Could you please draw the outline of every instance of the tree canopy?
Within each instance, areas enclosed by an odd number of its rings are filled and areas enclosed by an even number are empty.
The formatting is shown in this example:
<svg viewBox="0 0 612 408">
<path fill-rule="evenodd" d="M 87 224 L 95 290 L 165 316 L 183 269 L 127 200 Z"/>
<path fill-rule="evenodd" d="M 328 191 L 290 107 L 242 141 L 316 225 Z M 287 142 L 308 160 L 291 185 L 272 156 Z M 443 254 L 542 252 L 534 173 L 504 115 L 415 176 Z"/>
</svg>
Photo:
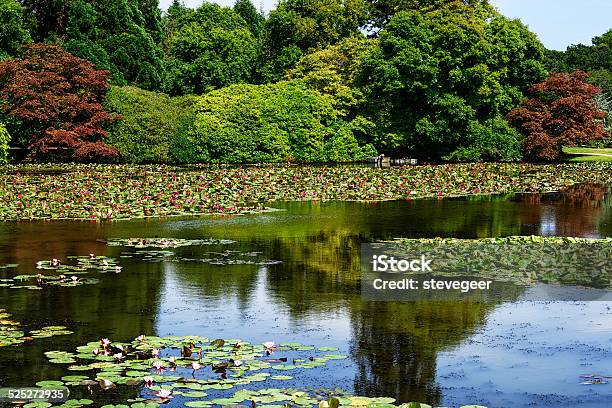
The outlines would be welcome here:
<svg viewBox="0 0 612 408">
<path fill-rule="evenodd" d="M 19 54 L 21 46 L 31 41 L 30 35 L 24 24 L 23 17 L 24 10 L 20 4 L 15 0 L 0 0 L 0 61 Z"/>
<path fill-rule="evenodd" d="M 85 161 L 109 158 L 116 156 L 116 150 L 106 145 L 103 140 L 107 135 L 106 129 L 111 123 L 119 118 L 106 112 L 102 106 L 108 87 L 108 76 L 106 71 L 95 70 L 92 63 L 76 57 L 56 46 L 38 44 L 27 47 L 23 58 L 0 63 L 0 108 L 2 112 L 2 120 L 8 124 L 14 140 L 28 145 L 35 156 L 51 158 L 58 160 L 76 160 Z"/>
<path fill-rule="evenodd" d="M 550 161 L 558 159 L 561 155 L 563 146 L 572 146 L 600 139 L 608 135 L 603 126 L 603 120 L 606 114 L 598 109 L 594 98 L 601 90 L 586 82 L 589 75 L 582 71 L 577 71 L 571 74 L 563 73 L 556 73 L 549 76 L 545 81 L 535 85 L 530 90 L 527 99 L 523 102 L 522 106 L 510 112 L 508 116 L 509 121 L 521 131 L 525 137 L 522 143 L 524 154 L 527 159 L 539 161 Z"/>
<path fill-rule="evenodd" d="M 166 68 L 167 76 L 164 86 L 165 91 L 173 95 L 192 93 L 200 94 L 210 90 L 227 86 L 235 83 L 250 82 L 254 74 L 259 55 L 259 43 L 247 26 L 245 20 L 234 10 L 213 4 L 205 3 L 196 10 L 184 10 L 173 23 L 173 31 L 168 39 Z"/>
<path fill-rule="evenodd" d="M 364 62 L 361 79 L 369 105 L 369 115 L 378 127 L 372 139 L 375 145 L 396 153 L 413 152 L 426 159 L 477 160 L 515 160 L 520 157 L 517 136 L 504 120 L 504 115 L 521 102 L 523 90 L 544 77 L 543 48 L 536 36 L 517 20 L 510 20 L 492 11 L 488 13 L 463 2 L 450 2 L 446 6 L 424 11 L 402 11 L 395 15 L 381 33 L 378 49 Z"/>
</svg>

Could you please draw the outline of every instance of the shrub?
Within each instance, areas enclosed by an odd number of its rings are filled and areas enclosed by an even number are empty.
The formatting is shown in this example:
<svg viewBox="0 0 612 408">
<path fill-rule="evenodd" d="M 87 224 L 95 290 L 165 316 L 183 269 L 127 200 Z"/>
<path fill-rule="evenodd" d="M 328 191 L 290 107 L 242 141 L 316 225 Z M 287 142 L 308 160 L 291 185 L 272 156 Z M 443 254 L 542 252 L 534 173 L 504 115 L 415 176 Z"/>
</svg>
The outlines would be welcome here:
<svg viewBox="0 0 612 408">
<path fill-rule="evenodd" d="M 115 124 L 109 133 L 108 143 L 118 149 L 122 161 L 133 163 L 168 163 L 190 161 L 180 146 L 184 143 L 189 124 L 192 123 L 194 98 L 188 97 L 171 97 L 165 94 L 148 91 L 133 87 L 112 87 L 108 95 L 106 106 L 112 111 L 123 115 L 123 120 Z"/>
<path fill-rule="evenodd" d="M 8 131 L 3 123 L 0 123 L 0 164 L 6 164 L 8 161 L 8 155 L 10 139 L 10 136 Z"/>
<path fill-rule="evenodd" d="M 372 152 L 373 148 L 360 146 L 348 124 L 339 118 L 333 107 L 332 97 L 323 95 L 306 87 L 302 82 L 295 81 L 264 85 L 235 85 L 209 93 L 201 97 L 197 107 L 197 112 L 194 129 L 190 138 L 197 160 L 201 162 L 228 162 L 232 163 L 253 162 L 280 162 L 290 160 L 301 162 L 347 161 L 360 160 Z"/>
</svg>

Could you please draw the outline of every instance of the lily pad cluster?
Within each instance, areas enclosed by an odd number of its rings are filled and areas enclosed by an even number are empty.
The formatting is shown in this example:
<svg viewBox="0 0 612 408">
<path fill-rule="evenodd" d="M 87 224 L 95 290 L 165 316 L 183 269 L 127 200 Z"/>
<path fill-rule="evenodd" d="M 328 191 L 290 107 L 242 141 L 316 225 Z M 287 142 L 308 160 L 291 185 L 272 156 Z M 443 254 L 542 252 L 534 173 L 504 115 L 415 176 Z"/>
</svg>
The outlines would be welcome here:
<svg viewBox="0 0 612 408">
<path fill-rule="evenodd" d="M 215 245 L 228 245 L 236 242 L 232 240 L 218 239 L 190 239 L 168 238 L 128 238 L 124 239 L 110 239 L 106 241 L 108 246 L 113 246 L 130 247 L 138 249 L 155 248 L 161 249 L 176 248 L 192 246 Z"/>
<path fill-rule="evenodd" d="M 402 239 L 374 244 L 375 249 L 400 258 L 411 259 L 411 257 L 424 255 L 431 260 L 433 273 L 438 276 L 475 276 L 527 285 L 537 282 L 566 284 L 608 289 L 612 287 L 612 239 L 587 239 L 567 237 L 516 236 L 518 237 L 475 239 Z"/>
<path fill-rule="evenodd" d="M 235 214 L 254 213 L 269 210 L 265 204 L 277 201 L 343 200 L 376 201 L 432 197 L 437 198 L 466 195 L 556 191 L 575 184 L 588 182 L 612 185 L 612 163 L 593 162 L 551 165 L 513 164 L 460 164 L 379 169 L 354 167 L 296 166 L 196 166 L 188 169 L 163 166 L 105 165 L 62 165 L 62 170 L 50 174 L 46 165 L 7 166 L 0 170 L 0 220 L 52 219 L 107 220 L 211 214 Z"/>
<path fill-rule="evenodd" d="M 302 374 L 302 370 L 325 366 L 333 361 L 348 358 L 333 347 L 316 347 L 295 342 L 276 344 L 272 342 L 253 344 L 236 339 L 210 339 L 198 336 L 149 337 L 142 335 L 130 342 L 124 343 L 103 339 L 77 347 L 74 352 L 52 351 L 45 353 L 51 363 L 67 365 L 67 369 L 74 373 L 63 376 L 60 380 L 47 380 L 36 384 L 43 387 L 86 387 L 103 392 L 119 387 L 142 387 L 141 395 L 118 405 L 106 405 L 105 408 L 155 408 L 160 404 L 180 402 L 185 406 L 194 408 L 240 404 L 256 407 L 285 407 L 289 406 L 331 408 L 342 406 L 358 406 L 375 408 L 396 407 L 394 398 L 371 398 L 351 396 L 340 390 L 320 390 L 289 388 L 270 388 L 248 389 L 244 386 L 259 384 L 280 384 Z M 404 408 L 432 408 L 426 404 L 411 403 L 400 405 Z"/>
<path fill-rule="evenodd" d="M 20 323 L 10 319 L 11 315 L 3 309 L 0 309 L 0 347 L 4 347 L 14 345 L 21 344 L 25 342 L 24 335 L 25 334 L 20 328 Z"/>
<path fill-rule="evenodd" d="M 115 239 L 106 241 L 109 246 L 120 246 L 134 249 L 134 252 L 122 252 L 121 258 L 129 258 L 133 256 L 139 256 L 148 262 L 172 261 L 175 262 L 196 262 L 219 266 L 232 265 L 272 265 L 281 263 L 281 261 L 266 259 L 262 259 L 262 253 L 254 251 L 246 252 L 235 250 L 228 250 L 204 253 L 204 257 L 193 258 L 180 255 L 169 249 L 175 249 L 183 247 L 213 245 L 220 246 L 233 244 L 236 241 L 223 239 L 196 239 L 190 240 L 186 239 L 164 238 L 132 238 L 128 239 Z"/>
<path fill-rule="evenodd" d="M 28 335 L 26 335 L 22 328 L 20 323 L 10 319 L 11 315 L 4 309 L 0 309 L 0 347 L 19 345 L 24 343 L 24 342 L 42 338 L 48 338 L 56 336 L 73 334 L 73 332 L 69 330 L 64 326 L 47 326 L 40 329 L 30 331 Z"/>
<path fill-rule="evenodd" d="M 37 261 L 36 267 L 40 272 L 36 274 L 23 274 L 15 276 L 11 278 L 0 279 L 0 287 L 6 287 L 14 289 L 18 289 L 41 290 L 46 287 L 50 286 L 73 287 L 100 283 L 100 279 L 79 276 L 94 271 L 105 273 L 109 272 L 116 273 L 120 273 L 122 269 L 114 258 L 90 254 L 89 256 L 68 256 L 68 264 L 58 259 Z"/>
</svg>

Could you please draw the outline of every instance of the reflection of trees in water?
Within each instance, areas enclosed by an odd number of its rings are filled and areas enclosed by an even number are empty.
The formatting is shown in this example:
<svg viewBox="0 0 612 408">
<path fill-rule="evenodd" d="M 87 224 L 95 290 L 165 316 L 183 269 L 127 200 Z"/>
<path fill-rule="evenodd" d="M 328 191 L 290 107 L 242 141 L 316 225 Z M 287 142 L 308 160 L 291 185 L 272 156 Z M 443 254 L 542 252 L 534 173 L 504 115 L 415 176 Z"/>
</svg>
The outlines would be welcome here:
<svg viewBox="0 0 612 408">
<path fill-rule="evenodd" d="M 565 188 L 562 192 L 543 194 L 524 194 L 516 196 L 515 201 L 528 204 L 523 217 L 523 224 L 541 226 L 536 232 L 548 235 L 588 237 L 596 233 L 602 236 L 612 236 L 612 228 L 610 222 L 612 215 L 612 197 L 609 186 L 595 184 L 580 184 Z"/>
<path fill-rule="evenodd" d="M 363 302 L 352 309 L 354 339 L 352 354 L 358 366 L 358 372 L 355 382 L 356 393 L 367 395 L 392 396 L 403 402 L 418 401 L 439 405 L 442 395 L 435 381 L 436 375 L 437 353 L 460 343 L 485 323 L 486 315 L 494 306 L 477 303 L 447 302 L 424 302 L 407 303 L 391 302 Z"/>
<path fill-rule="evenodd" d="M 285 263 L 280 267 L 273 267 L 269 270 L 267 284 L 277 299 L 282 299 L 296 320 L 310 314 L 343 308 L 350 314 L 353 328 L 353 340 L 351 346 L 351 354 L 357 365 L 357 373 L 355 379 L 355 390 L 359 395 L 377 396 L 392 396 L 403 402 L 418 401 L 439 404 L 442 396 L 436 382 L 437 353 L 459 344 L 485 323 L 486 316 L 495 307 L 495 303 L 461 302 L 373 302 L 361 300 L 360 291 L 360 238 L 345 230 L 336 230 L 318 234 L 310 243 L 305 240 L 275 240 L 274 252 L 284 254 Z M 516 293 L 503 292 L 499 300 L 516 299 Z"/>
</svg>

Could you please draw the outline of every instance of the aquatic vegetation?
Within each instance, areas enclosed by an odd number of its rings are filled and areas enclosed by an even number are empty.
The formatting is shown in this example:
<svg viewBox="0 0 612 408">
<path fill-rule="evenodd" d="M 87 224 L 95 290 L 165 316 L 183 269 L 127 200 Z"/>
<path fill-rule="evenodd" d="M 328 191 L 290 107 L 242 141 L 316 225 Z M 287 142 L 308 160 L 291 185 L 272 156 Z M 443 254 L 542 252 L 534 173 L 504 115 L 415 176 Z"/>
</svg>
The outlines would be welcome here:
<svg viewBox="0 0 612 408">
<path fill-rule="evenodd" d="M 0 287 L 5 287 L 15 289 L 40 290 L 49 286 L 74 287 L 85 285 L 98 284 L 100 279 L 89 277 L 79 277 L 91 271 L 96 271 L 100 273 L 121 273 L 122 269 L 114 258 L 90 254 L 89 256 L 69 256 L 67 262 L 57 259 L 37 261 L 36 269 L 47 273 L 27 274 L 16 275 L 11 278 L 0 279 Z M 48 270 L 59 274 L 48 274 Z"/>
<path fill-rule="evenodd" d="M 3 309 L 0 309 L 0 347 L 4 347 L 8 346 L 21 344 L 26 341 L 24 338 L 24 332 L 20 328 L 20 323 L 9 319 L 12 316 Z"/>
<path fill-rule="evenodd" d="M 189 240 L 185 239 L 163 238 L 131 238 L 127 239 L 116 239 L 107 241 L 107 245 L 126 247 L 135 249 L 134 253 L 126 251 L 121 253 L 121 258 L 127 258 L 135 256 L 139 256 L 148 262 L 172 261 L 175 262 L 198 262 L 216 266 L 235 265 L 271 265 L 283 263 L 277 260 L 264 259 L 261 257 L 262 253 L 253 251 L 249 252 L 245 252 L 233 250 L 226 250 L 218 252 L 209 252 L 205 253 L 203 258 L 196 258 L 181 256 L 167 249 L 175 249 L 183 247 L 213 245 L 229 245 L 236 242 L 232 240 L 218 239 Z"/>
<path fill-rule="evenodd" d="M 340 390 L 319 390 L 292 388 L 262 388 L 262 383 L 281 384 L 299 376 L 304 370 L 323 367 L 337 360 L 347 359 L 345 355 L 327 353 L 338 349 L 331 347 L 316 347 L 295 342 L 253 344 L 235 339 L 210 339 L 198 336 L 181 336 L 159 337 L 142 335 L 130 342 L 123 343 L 102 339 L 76 348 L 75 352 L 50 351 L 45 354 L 51 363 L 66 365 L 68 370 L 82 374 L 66 375 L 59 380 L 47 380 L 36 383 L 42 387 L 92 387 L 102 392 L 119 387 L 142 387 L 140 396 L 119 405 L 105 405 L 106 408 L 128 407 L 135 408 L 154 408 L 161 404 L 177 403 L 193 408 L 244 403 L 248 406 L 291 406 L 329 408 L 341 406 L 359 406 L 377 408 L 395 408 L 395 399 L 378 397 L 372 398 L 353 396 Z M 410 403 L 399 405 L 404 408 L 432 408 L 427 404 Z M 256 389 L 246 389 L 249 384 L 256 385 Z M 291 371 L 293 375 L 283 375 L 282 371 Z"/>
<path fill-rule="evenodd" d="M 464 195 L 556 191 L 575 184 L 587 182 L 612 184 L 612 163 L 573 163 L 543 166 L 527 164 L 464 164 L 376 169 L 363 167 L 233 166 L 197 166 L 191 167 L 86 165 L 37 165 L 7 166 L 0 171 L 0 220 L 43 219 L 115 220 L 122 219 L 212 214 L 235 214 L 256 213 L 268 210 L 266 204 L 277 201 L 341 200 L 368 201 L 447 197 Z"/>
<path fill-rule="evenodd" d="M 232 240 L 214 239 L 189 239 L 167 238 L 129 238 L 125 239 L 110 239 L 106 241 L 108 246 L 115 246 L 130 247 L 138 249 L 151 248 L 156 248 L 163 249 L 193 246 L 214 245 L 226 245 L 236 243 Z"/>
<path fill-rule="evenodd" d="M 402 239 L 374 244 L 374 249 L 399 257 L 405 257 L 409 254 L 424 254 L 427 259 L 432 259 L 433 273 L 438 276 L 476 276 L 501 281 L 510 281 L 517 284 L 529 285 L 535 282 L 566 284 L 600 288 L 612 288 L 612 268 L 610 264 L 612 257 L 612 238 L 602 239 L 587 239 L 568 237 L 556 237 L 521 236 L 517 237 L 474 239 Z"/>
<path fill-rule="evenodd" d="M 64 326 L 47 326 L 40 329 L 30 331 L 27 336 L 22 329 L 20 323 L 10 319 L 11 315 L 3 309 L 0 309 L 0 347 L 19 345 L 27 341 L 31 341 L 35 339 L 46 338 L 57 336 L 73 334 L 73 332 L 69 330 Z"/>
</svg>

